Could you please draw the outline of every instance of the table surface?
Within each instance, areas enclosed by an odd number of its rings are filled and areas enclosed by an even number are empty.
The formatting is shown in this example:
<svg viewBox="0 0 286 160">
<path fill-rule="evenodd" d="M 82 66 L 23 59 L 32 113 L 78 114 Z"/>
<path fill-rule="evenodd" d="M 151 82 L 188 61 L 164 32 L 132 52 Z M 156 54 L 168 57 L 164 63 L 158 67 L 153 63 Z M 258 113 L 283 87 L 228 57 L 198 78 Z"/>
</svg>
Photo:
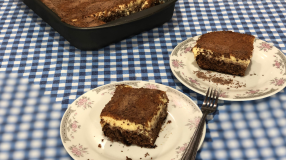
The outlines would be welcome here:
<svg viewBox="0 0 286 160">
<path fill-rule="evenodd" d="M 181 0 L 177 1 L 172 19 L 161 26 L 110 45 L 97 51 L 82 51 L 74 47 L 38 16 L 21 1 L 1 0 L 0 7 L 0 115 L 0 159 L 72 159 L 63 147 L 60 137 L 59 127 L 62 116 L 66 109 L 77 97 L 94 88 L 117 81 L 136 80 L 149 81 L 167 85 L 182 92 L 193 100 L 200 106 L 204 97 L 185 87 L 173 76 L 169 64 L 169 56 L 174 48 L 181 42 L 189 38 L 212 31 L 225 30 L 251 34 L 260 39 L 272 44 L 286 54 L 286 3 L 281 1 L 244 1 L 240 0 L 234 1 L 187 1 Z M 220 101 L 218 111 L 214 116 L 210 116 L 207 121 L 207 130 L 205 140 L 201 149 L 198 153 L 197 159 L 207 160 L 224 159 L 286 159 L 286 93 L 282 91 L 270 97 L 258 100 L 238 102 L 232 101 Z"/>
</svg>

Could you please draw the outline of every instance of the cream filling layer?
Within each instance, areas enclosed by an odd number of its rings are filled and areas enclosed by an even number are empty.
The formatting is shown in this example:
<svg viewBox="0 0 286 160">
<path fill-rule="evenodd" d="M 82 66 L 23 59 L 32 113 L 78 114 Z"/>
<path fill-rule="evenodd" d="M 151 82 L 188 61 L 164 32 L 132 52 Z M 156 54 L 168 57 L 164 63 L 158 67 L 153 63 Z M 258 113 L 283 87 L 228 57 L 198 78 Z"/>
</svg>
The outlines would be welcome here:
<svg viewBox="0 0 286 160">
<path fill-rule="evenodd" d="M 194 47 L 192 51 L 193 51 L 195 59 L 196 59 L 197 56 L 201 54 L 204 55 L 209 58 L 214 58 L 212 59 L 223 61 L 227 63 L 230 63 L 242 65 L 246 67 L 249 65 L 250 61 L 250 59 L 248 60 L 242 60 L 235 57 L 231 55 L 230 54 L 230 58 L 224 57 L 224 55 L 223 55 L 220 57 L 214 57 L 212 56 L 213 52 L 211 50 L 195 47 Z M 208 54 L 207 54 L 203 52 L 208 52 Z"/>
<path fill-rule="evenodd" d="M 103 20 L 108 17 L 108 16 L 112 16 L 118 13 L 113 12 L 115 11 L 121 13 L 123 13 L 124 16 L 127 16 L 131 14 L 131 13 L 135 13 L 137 11 L 134 11 L 135 8 L 140 7 L 140 11 L 147 8 L 146 7 L 149 5 L 148 1 L 144 0 L 134 0 L 136 1 L 132 1 L 128 4 L 124 4 L 117 6 L 110 10 L 115 10 L 113 11 L 105 11 L 97 12 L 88 16 L 89 17 L 94 17 L 94 18 Z M 77 21 L 77 19 L 73 19 L 70 21 Z M 107 17 L 105 17 L 106 15 Z"/>
<path fill-rule="evenodd" d="M 134 0 L 136 1 L 132 1 L 128 4 L 123 4 L 113 8 L 112 10 L 115 10 L 117 12 L 124 13 L 125 16 L 132 14 L 130 13 L 135 13 L 134 9 L 140 6 L 140 11 L 144 9 L 148 5 L 148 1 L 144 0 Z M 115 14 L 117 14 L 110 11 L 108 12 L 104 11 L 102 12 L 98 12 L 92 15 L 90 15 L 98 18 L 107 14 L 107 16 L 111 16 Z"/>
<path fill-rule="evenodd" d="M 101 123 L 102 128 L 106 123 L 110 125 L 112 127 L 118 127 L 123 129 L 124 130 L 132 131 L 136 131 L 136 130 L 141 134 L 148 136 L 150 135 L 150 131 L 155 127 L 158 122 L 158 121 L 160 118 L 161 112 L 167 107 L 165 104 L 167 101 L 167 99 L 160 98 L 162 102 L 163 103 L 159 105 L 159 109 L 156 114 L 148 124 L 148 125 L 144 127 L 142 124 L 137 124 L 128 120 L 118 120 L 114 119 L 111 117 L 106 116 L 102 116 L 101 119 L 102 119 L 104 123 Z M 152 142 L 152 139 L 151 140 Z"/>
</svg>

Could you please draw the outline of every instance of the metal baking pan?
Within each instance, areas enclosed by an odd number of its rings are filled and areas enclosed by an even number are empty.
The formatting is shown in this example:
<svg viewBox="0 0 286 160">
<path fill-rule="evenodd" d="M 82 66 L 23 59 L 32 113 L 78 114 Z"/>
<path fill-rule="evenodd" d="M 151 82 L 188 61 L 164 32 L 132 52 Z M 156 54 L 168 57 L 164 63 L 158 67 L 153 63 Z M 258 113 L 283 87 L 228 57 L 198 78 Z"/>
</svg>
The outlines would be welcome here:
<svg viewBox="0 0 286 160">
<path fill-rule="evenodd" d="M 165 3 L 164 3 L 136 13 L 130 15 L 110 22 L 100 26 L 87 28 L 76 27 L 62 22 L 60 18 L 51 10 L 43 3 L 39 0 L 23 0 L 23 2 L 37 14 L 61 35 L 74 46 L 82 50 L 96 50 L 104 47 L 112 43 L 117 42 L 128 37 L 153 28 L 162 24 L 170 20 L 173 14 L 176 0 L 165 0 Z"/>
</svg>

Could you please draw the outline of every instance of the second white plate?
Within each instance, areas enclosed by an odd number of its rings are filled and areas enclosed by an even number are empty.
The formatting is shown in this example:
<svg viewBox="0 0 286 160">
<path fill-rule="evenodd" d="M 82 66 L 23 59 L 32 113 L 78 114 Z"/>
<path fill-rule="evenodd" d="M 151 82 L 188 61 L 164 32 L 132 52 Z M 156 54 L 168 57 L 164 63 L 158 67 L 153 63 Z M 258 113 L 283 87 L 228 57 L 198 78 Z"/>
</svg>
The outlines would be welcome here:
<svg viewBox="0 0 286 160">
<path fill-rule="evenodd" d="M 207 88 L 212 87 L 219 88 L 220 92 L 220 99 L 224 100 L 237 101 L 242 101 L 259 99 L 267 97 L 275 94 L 283 89 L 286 85 L 286 59 L 284 54 L 280 50 L 266 42 L 255 38 L 253 56 L 250 65 L 246 71 L 246 75 L 244 77 L 236 76 L 234 77 L 230 75 L 221 73 L 214 72 L 210 73 L 205 70 L 200 69 L 196 62 L 194 58 L 193 52 L 191 51 L 192 47 L 196 44 L 196 40 L 200 37 L 196 36 L 197 37 L 190 38 L 177 45 L 173 51 L 170 56 L 170 66 L 173 73 L 179 81 L 187 87 L 200 94 L 205 95 Z M 235 83 L 238 83 L 245 86 L 236 87 L 235 85 L 232 87 L 211 82 L 198 78 L 194 72 L 194 71 L 198 71 L 212 76 L 221 77 L 228 79 L 231 77 Z"/>
</svg>

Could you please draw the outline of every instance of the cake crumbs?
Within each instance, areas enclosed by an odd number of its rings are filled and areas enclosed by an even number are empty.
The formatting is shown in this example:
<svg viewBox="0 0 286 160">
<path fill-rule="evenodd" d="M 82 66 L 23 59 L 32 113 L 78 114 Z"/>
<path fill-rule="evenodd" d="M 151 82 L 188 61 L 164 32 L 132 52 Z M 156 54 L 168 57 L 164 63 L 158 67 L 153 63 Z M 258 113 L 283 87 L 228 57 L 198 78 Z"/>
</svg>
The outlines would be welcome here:
<svg viewBox="0 0 286 160">
<path fill-rule="evenodd" d="M 101 144 L 99 144 L 98 147 L 101 148 Z"/>
<path fill-rule="evenodd" d="M 227 85 L 232 83 L 233 81 L 233 79 L 225 79 L 222 77 L 215 77 L 211 79 L 212 82 L 217 83 L 224 85 Z"/>
<path fill-rule="evenodd" d="M 126 156 L 126 160 L 132 160 L 132 159 Z"/>
<path fill-rule="evenodd" d="M 149 156 L 149 155 L 148 151 L 145 155 L 145 157 Z"/>
<path fill-rule="evenodd" d="M 104 142 L 104 139 L 100 140 L 103 142 Z"/>
<path fill-rule="evenodd" d="M 169 124 L 173 121 L 170 120 L 168 120 L 167 124 Z"/>
<path fill-rule="evenodd" d="M 121 152 L 123 152 L 122 150 Z"/>
<path fill-rule="evenodd" d="M 112 147 L 112 145 L 109 146 Z"/>
<path fill-rule="evenodd" d="M 225 85 L 232 88 L 237 88 L 246 87 L 246 84 L 242 83 L 238 81 L 236 81 L 230 78 L 225 78 L 216 74 L 212 74 L 210 73 L 214 73 L 209 71 L 204 72 L 200 71 L 193 71 L 193 72 L 196 76 L 204 81 L 207 81 L 212 82 L 216 84 Z M 227 77 L 229 77 L 228 75 Z M 234 75 L 233 77 L 235 77 Z M 227 89 L 229 89 L 228 87 Z"/>
</svg>

